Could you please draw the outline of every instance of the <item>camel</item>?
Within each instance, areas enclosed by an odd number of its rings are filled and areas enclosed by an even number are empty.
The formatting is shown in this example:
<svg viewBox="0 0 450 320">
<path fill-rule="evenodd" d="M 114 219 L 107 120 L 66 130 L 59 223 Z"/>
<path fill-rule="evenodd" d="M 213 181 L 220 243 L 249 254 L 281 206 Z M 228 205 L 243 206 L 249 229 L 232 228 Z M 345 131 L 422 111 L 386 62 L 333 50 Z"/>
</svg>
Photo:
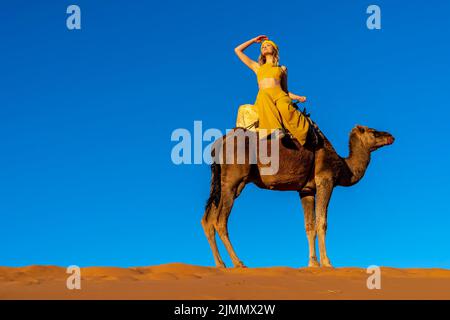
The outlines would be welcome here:
<svg viewBox="0 0 450 320">
<path fill-rule="evenodd" d="M 261 175 L 261 162 L 250 163 L 247 156 L 245 163 L 219 163 L 216 157 L 211 166 L 212 173 L 210 193 L 201 222 L 204 231 L 212 251 L 216 266 L 220 268 L 226 268 L 219 253 L 216 241 L 216 231 L 224 244 L 235 268 L 246 268 L 244 264 L 238 257 L 230 241 L 228 231 L 228 220 L 234 201 L 241 193 L 246 184 L 253 183 L 260 188 L 273 190 L 298 192 L 304 212 L 304 222 L 309 248 L 309 267 L 333 267 L 327 254 L 325 241 L 327 228 L 327 210 L 334 186 L 351 186 L 357 183 L 363 177 L 371 159 L 371 152 L 394 142 L 394 138 L 390 133 L 373 129 L 366 126 L 356 125 L 351 131 L 349 137 L 349 155 L 345 158 L 339 156 L 323 133 L 319 130 L 322 140 L 321 146 L 309 147 L 306 143 L 303 147 L 298 141 L 287 135 L 279 139 L 279 169 L 277 173 L 272 175 Z M 239 134 L 236 130 L 247 135 L 251 134 L 258 135 L 258 132 L 248 132 L 242 128 L 234 128 L 221 138 L 214 142 L 211 153 L 213 157 L 218 154 L 219 148 L 226 149 L 226 136 L 232 134 Z M 320 264 L 316 255 L 316 238 L 317 236 L 320 256 Z M 249 148 L 248 140 L 246 140 L 244 148 Z"/>
</svg>

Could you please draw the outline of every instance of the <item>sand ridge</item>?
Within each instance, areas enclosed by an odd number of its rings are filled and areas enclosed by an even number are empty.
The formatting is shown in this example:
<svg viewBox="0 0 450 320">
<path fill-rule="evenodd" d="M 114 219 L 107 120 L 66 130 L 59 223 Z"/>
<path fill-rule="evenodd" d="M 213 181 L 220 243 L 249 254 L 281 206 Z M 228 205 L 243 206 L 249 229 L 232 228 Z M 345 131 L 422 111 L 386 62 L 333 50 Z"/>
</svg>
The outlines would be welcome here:
<svg viewBox="0 0 450 320">
<path fill-rule="evenodd" d="M 69 276 L 66 272 L 66 268 L 53 266 L 0 267 L 0 299 L 214 299 L 450 299 L 450 270 L 442 269 L 401 269 L 386 267 L 381 268 L 381 290 L 369 290 L 366 284 L 368 276 L 366 269 L 353 267 L 343 268 L 299 268 L 281 267 L 239 268 L 221 268 L 198 266 L 181 263 L 171 263 L 154 266 L 125 268 L 111 267 L 89 267 L 81 268 L 81 290 L 67 290 L 66 281 Z"/>
</svg>

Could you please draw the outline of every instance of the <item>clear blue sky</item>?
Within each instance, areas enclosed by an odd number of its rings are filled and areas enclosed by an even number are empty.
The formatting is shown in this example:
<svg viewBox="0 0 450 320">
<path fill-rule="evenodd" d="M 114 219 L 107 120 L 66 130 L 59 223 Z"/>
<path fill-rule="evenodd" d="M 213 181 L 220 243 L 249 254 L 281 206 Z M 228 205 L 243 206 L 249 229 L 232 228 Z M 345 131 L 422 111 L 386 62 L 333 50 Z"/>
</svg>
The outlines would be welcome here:
<svg viewBox="0 0 450 320">
<path fill-rule="evenodd" d="M 135 266 L 179 262 L 202 265 L 215 265 L 200 222 L 209 192 L 210 170 L 207 164 L 175 166 L 171 161 L 171 132 L 177 128 L 193 129 L 194 120 L 202 120 L 204 129 L 217 128 L 223 131 L 233 127 L 239 105 L 254 102 L 257 92 L 256 76 L 236 58 L 233 48 L 258 34 L 266 34 L 279 45 L 281 62 L 289 68 L 289 90 L 310 98 L 306 106 L 341 156 L 348 155 L 348 135 L 353 125 L 360 124 L 391 132 L 396 138 L 394 145 L 376 151 L 364 179 L 352 188 L 336 188 L 329 208 L 328 254 L 334 266 L 450 267 L 449 152 L 450 48 L 450 4 L 446 1 L 272 1 L 12 1 L 3 3 L 0 12 L 1 65 L 0 90 L 0 265 L 17 266 L 34 264 Z M 236 202 L 230 218 L 230 237 L 240 258 L 250 267 L 282 265 L 296 267 L 307 265 L 308 254 L 301 207 L 297 193 L 266 191 L 249 184 Z M 366 7 L 374 2 L 382 9 L 382 30 L 373 32 L 366 28 Z M 69 31 L 66 27 L 66 7 L 78 3 L 82 12 L 82 31 Z M 253 58 L 257 59 L 258 45 L 245 51 Z M 223 247 L 219 245 L 225 262 L 231 262 Z"/>
</svg>

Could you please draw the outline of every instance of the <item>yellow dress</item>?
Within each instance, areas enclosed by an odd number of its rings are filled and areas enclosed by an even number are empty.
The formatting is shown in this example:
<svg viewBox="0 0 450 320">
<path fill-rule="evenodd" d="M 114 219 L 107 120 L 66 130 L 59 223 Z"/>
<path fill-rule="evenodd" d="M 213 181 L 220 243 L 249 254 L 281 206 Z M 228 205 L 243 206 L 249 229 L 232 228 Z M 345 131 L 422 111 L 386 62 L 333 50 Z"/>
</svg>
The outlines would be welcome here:
<svg viewBox="0 0 450 320">
<path fill-rule="evenodd" d="M 280 86 L 275 86 L 277 87 L 260 89 L 255 102 L 255 108 L 258 114 L 260 138 L 263 138 L 270 134 L 276 129 L 280 129 L 285 128 L 299 141 L 301 145 L 305 145 L 307 133 L 309 128 L 309 123 L 303 114 L 292 105 L 292 101 L 287 93 L 282 90 Z M 281 81 L 283 72 L 280 66 L 273 66 L 267 63 L 260 66 L 257 72 L 257 77 L 258 83 L 265 78 L 274 78 Z M 267 132 L 264 136 L 261 133 Z M 262 131 L 260 129 L 268 129 Z"/>
</svg>

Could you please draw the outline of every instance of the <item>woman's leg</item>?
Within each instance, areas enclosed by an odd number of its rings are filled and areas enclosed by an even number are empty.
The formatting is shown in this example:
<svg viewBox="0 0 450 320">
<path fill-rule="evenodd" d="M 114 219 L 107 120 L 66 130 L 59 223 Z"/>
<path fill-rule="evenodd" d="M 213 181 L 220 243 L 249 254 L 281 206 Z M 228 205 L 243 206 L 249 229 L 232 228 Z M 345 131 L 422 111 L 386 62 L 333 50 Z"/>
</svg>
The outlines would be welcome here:
<svg viewBox="0 0 450 320">
<path fill-rule="evenodd" d="M 298 141 L 302 146 L 305 144 L 308 130 L 309 128 L 309 123 L 304 115 L 292 105 L 292 101 L 289 96 L 286 95 L 276 100 L 276 105 L 277 109 L 281 115 L 283 125 Z"/>
<path fill-rule="evenodd" d="M 269 93 L 263 91 L 259 93 L 255 104 L 257 107 L 258 116 L 259 120 L 259 129 L 264 129 L 260 131 L 260 138 L 263 138 L 272 133 L 274 130 L 283 128 L 282 123 L 282 117 L 272 97 Z"/>
</svg>

